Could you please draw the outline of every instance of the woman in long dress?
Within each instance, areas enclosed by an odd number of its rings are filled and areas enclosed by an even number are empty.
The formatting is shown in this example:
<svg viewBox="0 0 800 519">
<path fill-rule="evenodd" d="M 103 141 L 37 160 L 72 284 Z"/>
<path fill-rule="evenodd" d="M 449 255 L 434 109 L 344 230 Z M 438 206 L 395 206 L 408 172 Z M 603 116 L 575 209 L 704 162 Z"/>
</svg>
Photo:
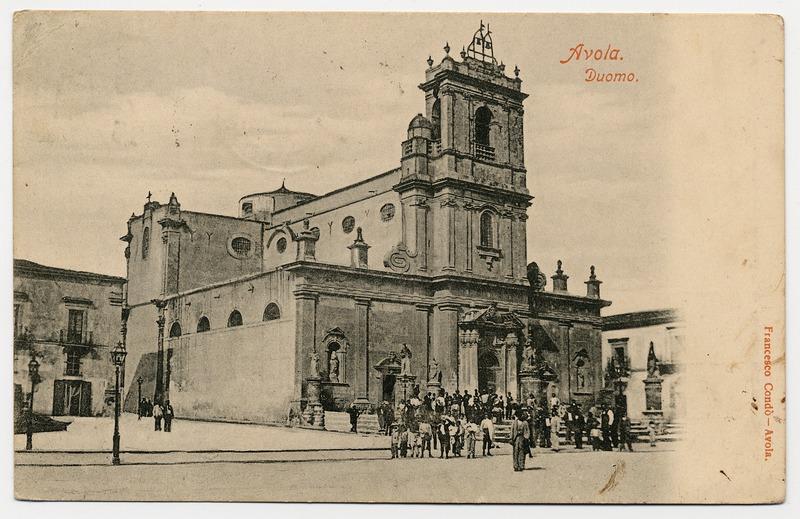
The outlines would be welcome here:
<svg viewBox="0 0 800 519">
<path fill-rule="evenodd" d="M 523 420 L 519 412 L 512 423 L 511 439 L 513 447 L 513 463 L 514 471 L 523 471 L 525 468 L 525 463 L 527 452 L 527 442 L 530 438 L 530 430 L 527 421 Z"/>
</svg>

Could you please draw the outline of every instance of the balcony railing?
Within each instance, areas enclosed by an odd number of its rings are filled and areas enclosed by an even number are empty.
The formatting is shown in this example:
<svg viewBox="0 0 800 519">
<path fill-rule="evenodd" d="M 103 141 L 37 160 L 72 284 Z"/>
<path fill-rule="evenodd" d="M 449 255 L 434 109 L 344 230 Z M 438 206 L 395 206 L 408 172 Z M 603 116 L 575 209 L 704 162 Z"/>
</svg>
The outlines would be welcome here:
<svg viewBox="0 0 800 519">
<path fill-rule="evenodd" d="M 495 149 L 492 147 L 486 145 L 475 143 L 475 156 L 480 159 L 495 161 Z"/>
<path fill-rule="evenodd" d="M 59 332 L 59 342 L 63 344 L 75 345 L 92 346 L 94 345 L 93 340 L 93 335 L 92 331 L 65 330 L 62 328 Z"/>
</svg>

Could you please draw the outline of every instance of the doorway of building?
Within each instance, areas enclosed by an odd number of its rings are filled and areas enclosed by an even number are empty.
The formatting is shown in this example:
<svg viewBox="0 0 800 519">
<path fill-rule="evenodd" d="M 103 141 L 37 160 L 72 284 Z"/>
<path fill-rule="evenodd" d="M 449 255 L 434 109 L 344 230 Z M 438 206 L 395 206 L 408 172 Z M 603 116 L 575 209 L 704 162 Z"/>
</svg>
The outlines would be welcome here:
<svg viewBox="0 0 800 519">
<path fill-rule="evenodd" d="M 395 393 L 395 385 L 396 379 L 395 374 L 385 373 L 383 377 L 383 381 L 382 400 L 394 403 Z"/>
<path fill-rule="evenodd" d="M 75 380 L 55 380 L 54 385 L 53 410 L 53 416 L 91 416 L 91 383 L 87 381 Z"/>
<path fill-rule="evenodd" d="M 498 358 L 492 351 L 486 351 L 478 358 L 478 388 L 481 393 L 485 392 L 491 394 L 496 392 L 498 376 L 500 369 Z"/>
</svg>

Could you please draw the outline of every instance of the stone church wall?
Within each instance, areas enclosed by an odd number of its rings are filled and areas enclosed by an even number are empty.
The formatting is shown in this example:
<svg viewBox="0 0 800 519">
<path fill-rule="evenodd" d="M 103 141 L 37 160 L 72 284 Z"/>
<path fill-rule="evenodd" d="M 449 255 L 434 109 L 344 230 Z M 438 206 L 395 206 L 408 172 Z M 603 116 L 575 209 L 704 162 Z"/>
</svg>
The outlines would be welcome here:
<svg viewBox="0 0 800 519">
<path fill-rule="evenodd" d="M 174 348 L 171 360 L 169 397 L 178 417 L 263 422 L 282 422 L 285 418 L 293 390 L 294 352 L 294 321 L 289 318 L 194 334 L 167 341 L 167 348 Z"/>
</svg>

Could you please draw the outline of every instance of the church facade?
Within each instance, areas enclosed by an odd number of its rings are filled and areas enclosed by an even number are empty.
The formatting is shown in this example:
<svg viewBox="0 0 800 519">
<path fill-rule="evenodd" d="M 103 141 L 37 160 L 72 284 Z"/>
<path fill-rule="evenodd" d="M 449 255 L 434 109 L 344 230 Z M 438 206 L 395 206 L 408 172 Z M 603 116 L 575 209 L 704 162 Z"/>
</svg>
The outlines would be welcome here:
<svg viewBox="0 0 800 519">
<path fill-rule="evenodd" d="M 527 210 L 533 198 L 528 190 L 523 145 L 523 90 L 518 68 L 510 78 L 494 57 L 490 31 L 482 26 L 456 60 L 447 46 L 439 64 L 430 59 L 421 85 L 426 110 L 412 118 L 400 147 L 400 167 L 320 196 L 282 188 L 241 197 L 235 217 L 184 210 L 174 193 L 166 204 L 150 200 L 128 220 L 126 235 L 127 283 L 123 333 L 128 350 L 128 373 L 142 380 L 142 393 L 157 400 L 170 400 L 179 417 L 267 422 L 284 421 L 290 409 L 300 412 L 312 401 L 332 411 L 352 404 L 366 408 L 407 395 L 410 387 L 452 392 L 479 389 L 521 397 L 532 388 L 519 377 L 538 378 L 538 391 L 556 392 L 561 398 L 592 402 L 602 387 L 600 308 L 611 303 L 600 299 L 599 282 L 592 273 L 585 296 L 570 295 L 560 263 L 551 290 L 543 290 L 545 276 L 529 267 L 526 256 Z M 127 389 L 126 409 L 135 410 L 137 394 L 134 387 Z"/>
</svg>

